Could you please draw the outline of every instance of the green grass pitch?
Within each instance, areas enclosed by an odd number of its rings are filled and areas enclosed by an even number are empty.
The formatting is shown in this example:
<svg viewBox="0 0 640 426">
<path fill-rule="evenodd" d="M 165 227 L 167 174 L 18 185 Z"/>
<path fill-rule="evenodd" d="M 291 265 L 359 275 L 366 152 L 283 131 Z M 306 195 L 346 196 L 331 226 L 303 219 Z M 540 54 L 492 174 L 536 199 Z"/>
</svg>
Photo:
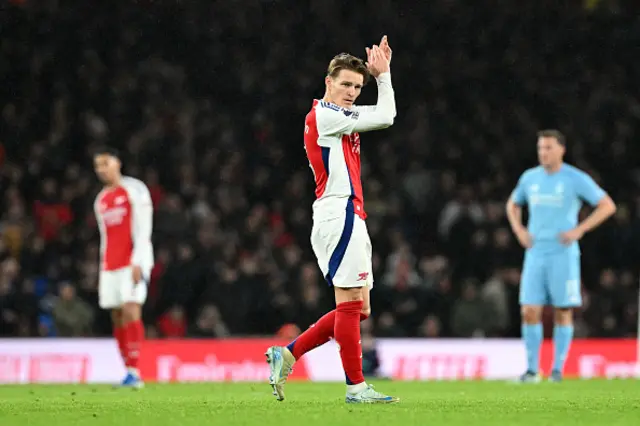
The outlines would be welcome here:
<svg viewBox="0 0 640 426">
<path fill-rule="evenodd" d="M 267 384 L 191 384 L 149 385 L 141 391 L 89 385 L 58 385 L 0 386 L 0 426 L 134 425 L 138 426 L 243 425 L 277 426 L 294 425 L 309 426 L 378 425 L 382 426 L 435 425 L 582 425 L 640 425 L 640 382 L 635 380 L 593 381 L 568 381 L 558 384 L 519 385 L 500 382 L 377 382 L 376 389 L 401 397 L 401 403 L 393 405 L 348 405 L 344 403 L 344 385 L 321 383 L 291 383 L 287 385 L 287 401 L 277 403 Z"/>
</svg>

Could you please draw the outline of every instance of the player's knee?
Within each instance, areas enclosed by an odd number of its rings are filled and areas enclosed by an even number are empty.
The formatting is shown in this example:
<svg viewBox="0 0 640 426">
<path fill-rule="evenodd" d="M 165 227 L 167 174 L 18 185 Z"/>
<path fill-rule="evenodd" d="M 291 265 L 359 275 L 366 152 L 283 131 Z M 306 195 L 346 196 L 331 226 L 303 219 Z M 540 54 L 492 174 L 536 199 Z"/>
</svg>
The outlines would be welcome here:
<svg viewBox="0 0 640 426">
<path fill-rule="evenodd" d="M 336 302 L 337 304 L 346 302 L 359 301 L 363 301 L 362 287 L 348 288 L 334 287 Z"/>
<path fill-rule="evenodd" d="M 573 322 L 573 310 L 570 308 L 556 308 L 554 311 L 554 323 L 558 325 L 571 325 Z"/>
<path fill-rule="evenodd" d="M 139 320 L 141 319 L 141 308 L 139 304 L 133 303 L 125 303 L 122 307 L 122 322 L 126 324 L 127 323 Z"/>
<path fill-rule="evenodd" d="M 521 311 L 522 319 L 525 324 L 538 324 L 541 320 L 541 315 L 542 311 L 541 307 L 537 306 L 527 305 L 521 306 Z"/>
<path fill-rule="evenodd" d="M 113 309 L 111 310 L 111 314 L 112 324 L 116 327 L 120 327 L 122 324 L 122 311 L 119 309 Z"/>
</svg>

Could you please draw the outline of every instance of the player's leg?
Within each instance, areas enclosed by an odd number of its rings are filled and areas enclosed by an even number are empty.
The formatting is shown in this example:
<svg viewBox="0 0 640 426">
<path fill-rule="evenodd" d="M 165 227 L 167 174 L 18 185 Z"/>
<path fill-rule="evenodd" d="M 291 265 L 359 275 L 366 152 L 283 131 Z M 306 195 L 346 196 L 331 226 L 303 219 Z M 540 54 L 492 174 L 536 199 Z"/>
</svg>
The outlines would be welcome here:
<svg viewBox="0 0 640 426">
<path fill-rule="evenodd" d="M 123 381 L 122 385 L 138 388 L 142 387 L 143 383 L 140 375 L 139 366 L 139 362 L 142 343 L 144 339 L 144 326 L 142 322 L 142 306 L 146 299 L 147 293 L 146 282 L 133 283 L 131 268 L 124 268 L 119 271 L 121 274 L 121 284 L 122 316 L 122 320 L 126 335 L 126 358 L 127 375 Z"/>
<path fill-rule="evenodd" d="M 528 252 L 525 257 L 522 273 L 520 291 L 520 300 L 522 321 L 521 330 L 522 338 L 524 342 L 527 356 L 527 370 L 519 379 L 523 382 L 540 382 L 539 369 L 539 359 L 543 336 L 543 329 L 541 319 L 543 306 L 547 303 L 545 268 L 545 263 L 544 258 L 530 255 Z"/>
<path fill-rule="evenodd" d="M 562 380 L 562 375 L 573 337 L 574 330 L 573 323 L 573 308 L 580 306 L 582 302 L 580 288 L 581 279 L 579 254 L 568 252 L 553 257 L 550 273 L 551 287 L 551 302 L 555 309 L 553 337 L 554 347 L 554 356 L 550 380 L 555 381 Z"/>
<path fill-rule="evenodd" d="M 320 318 L 317 322 L 313 324 L 299 336 L 286 346 L 286 347 L 296 360 L 300 359 L 306 353 L 327 342 L 334 337 L 336 310 L 334 309 Z M 360 321 L 364 321 L 371 315 L 370 294 L 371 286 L 366 286 L 363 292 L 363 306 L 360 313 Z"/>
<path fill-rule="evenodd" d="M 334 330 L 336 310 L 334 309 L 322 317 L 290 343 L 286 347 L 294 357 L 296 361 L 308 352 L 328 342 L 334 335 Z M 365 303 L 360 314 L 360 320 L 363 321 L 369 317 L 370 313 L 370 307 Z"/>
<path fill-rule="evenodd" d="M 372 284 L 370 251 L 367 246 L 369 239 L 364 221 L 355 215 L 351 224 L 347 219 L 345 229 L 330 261 L 328 279 L 334 287 L 336 306 L 336 314 L 334 335 L 339 351 L 346 379 L 347 390 L 345 399 L 347 403 L 387 403 L 398 402 L 397 398 L 388 396 L 375 391 L 372 386 L 368 385 L 365 381 L 362 369 L 362 353 L 360 327 L 361 315 L 365 307 L 365 297 L 369 300 L 369 289 Z"/>
<path fill-rule="evenodd" d="M 306 353 L 327 342 L 334 337 L 335 323 L 338 309 L 334 309 L 319 319 L 286 347 L 270 347 L 265 354 L 271 370 L 270 379 L 274 394 L 280 400 L 284 400 L 284 385 L 288 376 L 291 372 L 295 362 Z M 330 260 L 337 248 L 342 236 L 346 219 L 346 214 L 345 217 L 314 224 L 311 239 L 312 247 L 317 258 L 319 266 L 327 280 L 331 283 L 331 277 L 329 273 Z M 367 319 L 371 312 L 369 300 L 369 287 L 363 296 L 363 306 L 358 317 L 361 321 Z M 372 284 L 371 274 L 369 271 L 369 279 Z M 370 260 L 368 270 L 371 271 Z"/>
<path fill-rule="evenodd" d="M 360 313 L 364 305 L 362 287 L 348 288 L 342 288 L 335 285 L 336 316 L 334 328 L 334 336 L 339 348 L 340 355 L 345 373 L 348 393 L 358 393 L 365 389 L 366 385 L 363 374 L 362 369 L 360 342 Z"/>
<path fill-rule="evenodd" d="M 336 311 L 334 310 L 326 314 L 285 347 L 273 346 L 268 348 L 265 355 L 270 368 L 269 383 L 272 387 L 273 393 L 280 402 L 285 399 L 284 387 L 296 361 L 307 352 L 327 342 L 333 335 Z M 332 252 L 338 243 L 344 219 L 339 217 L 334 219 L 322 222 L 314 222 L 310 240 L 320 268 L 324 277 L 328 272 L 329 260 Z"/>
<path fill-rule="evenodd" d="M 111 314 L 113 335 L 118 345 L 119 351 L 124 365 L 126 365 L 126 355 L 127 351 L 126 342 L 126 336 L 125 329 L 123 325 L 122 316 L 122 312 L 120 308 L 116 308 L 111 310 Z"/>
<path fill-rule="evenodd" d="M 121 302 L 118 287 L 118 274 L 113 271 L 101 271 L 99 278 L 99 306 L 103 309 L 110 310 L 111 312 L 113 335 L 117 343 L 124 364 L 126 364 L 127 353 L 126 348 L 126 334 L 122 320 L 122 313 L 120 308 Z"/>
</svg>

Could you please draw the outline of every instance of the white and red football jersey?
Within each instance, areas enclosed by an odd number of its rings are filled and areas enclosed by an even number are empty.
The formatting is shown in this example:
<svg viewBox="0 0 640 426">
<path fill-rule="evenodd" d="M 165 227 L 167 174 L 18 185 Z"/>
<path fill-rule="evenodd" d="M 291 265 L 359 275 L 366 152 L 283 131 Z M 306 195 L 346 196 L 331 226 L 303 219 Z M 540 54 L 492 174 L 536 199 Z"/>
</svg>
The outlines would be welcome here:
<svg viewBox="0 0 640 426">
<path fill-rule="evenodd" d="M 146 274 L 152 269 L 154 262 L 153 246 L 151 240 L 153 221 L 153 208 L 149 190 L 143 182 L 137 179 L 123 176 L 118 186 L 103 189 L 96 198 L 94 208 L 97 221 L 101 236 L 101 269 L 105 271 L 117 270 L 131 265 L 140 266 Z"/>
<path fill-rule="evenodd" d="M 360 143 L 359 132 L 363 132 L 386 128 L 392 125 L 396 114 L 395 102 L 390 73 L 384 73 L 377 78 L 378 90 L 378 103 L 374 106 L 354 106 L 350 110 L 331 103 L 315 99 L 311 111 L 306 115 L 304 141 L 308 160 L 316 182 L 314 209 L 314 219 L 322 220 L 332 218 L 348 209 L 363 219 L 366 218 L 361 178 Z"/>
</svg>

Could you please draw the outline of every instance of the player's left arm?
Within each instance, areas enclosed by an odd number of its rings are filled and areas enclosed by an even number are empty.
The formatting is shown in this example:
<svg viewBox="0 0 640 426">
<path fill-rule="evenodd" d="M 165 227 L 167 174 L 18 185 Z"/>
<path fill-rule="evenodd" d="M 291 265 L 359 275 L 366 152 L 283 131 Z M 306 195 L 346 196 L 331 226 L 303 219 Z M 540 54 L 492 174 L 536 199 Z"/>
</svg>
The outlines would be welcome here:
<svg viewBox="0 0 640 426">
<path fill-rule="evenodd" d="M 153 207 L 151 197 L 147 187 L 141 181 L 139 184 L 133 185 L 129 189 L 132 207 L 133 225 L 132 231 L 133 249 L 131 264 L 134 270 L 134 279 L 137 282 L 144 278 L 149 278 L 141 276 L 145 272 L 149 272 L 153 265 L 153 251 L 152 240 L 153 218 Z"/>
<path fill-rule="evenodd" d="M 376 105 L 356 105 L 354 106 L 350 109 L 359 113 L 364 112 L 375 112 L 376 110 Z"/>
<path fill-rule="evenodd" d="M 590 176 L 582 171 L 576 178 L 576 187 L 577 195 L 595 208 L 593 212 L 572 230 L 567 232 L 562 235 L 562 239 L 566 243 L 579 240 L 584 234 L 596 228 L 614 214 L 617 208 L 615 203 L 612 199 Z"/>
</svg>

